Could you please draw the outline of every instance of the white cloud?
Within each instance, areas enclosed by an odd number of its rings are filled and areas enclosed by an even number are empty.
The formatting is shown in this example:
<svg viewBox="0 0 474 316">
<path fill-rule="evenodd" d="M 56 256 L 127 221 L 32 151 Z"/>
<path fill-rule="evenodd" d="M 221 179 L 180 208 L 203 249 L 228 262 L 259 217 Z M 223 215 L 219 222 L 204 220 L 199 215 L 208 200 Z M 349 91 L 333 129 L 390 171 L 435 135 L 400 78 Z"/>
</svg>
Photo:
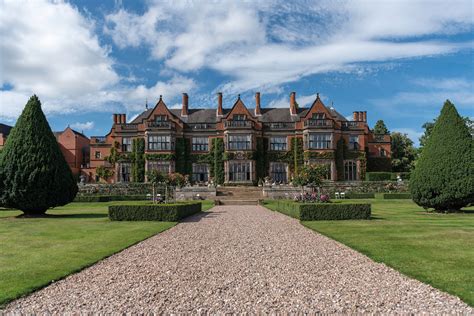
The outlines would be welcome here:
<svg viewBox="0 0 474 316">
<path fill-rule="evenodd" d="M 460 114 L 464 116 L 468 115 L 472 116 L 474 109 L 474 81 L 463 78 L 452 77 L 443 79 L 427 78 L 414 78 L 412 81 L 413 84 L 411 90 L 400 91 L 385 98 L 374 99 L 370 100 L 371 104 L 380 109 L 387 115 L 393 115 L 399 118 L 412 118 L 417 117 L 426 119 L 428 117 L 436 117 L 447 99 L 454 103 Z"/>
<path fill-rule="evenodd" d="M 444 40 L 429 40 L 421 36 L 449 34 L 468 31 L 472 24 L 472 4 L 469 0 L 452 3 L 440 1 L 396 1 L 388 2 L 360 1 L 334 2 L 328 1 L 290 4 L 284 1 L 275 0 L 270 2 L 199 2 L 179 1 L 169 2 L 153 1 L 143 15 L 127 12 L 122 9 L 107 16 L 106 31 L 119 47 L 149 47 L 151 57 L 163 61 L 167 67 L 184 72 L 194 71 L 205 68 L 212 69 L 232 78 L 216 89 L 228 93 L 239 93 L 255 89 L 268 90 L 312 74 L 336 71 L 361 71 L 355 64 L 363 62 L 378 62 L 451 53 L 472 48 L 472 42 L 455 43 Z"/>
<path fill-rule="evenodd" d="M 0 118 L 11 122 L 17 117 L 32 94 L 37 94 L 42 102 L 45 113 L 54 114 L 94 111 L 123 111 L 123 106 L 128 112 L 143 109 L 146 97 L 152 104 L 161 93 L 171 100 L 182 92 L 192 90 L 197 85 L 194 81 L 181 75 L 168 75 L 169 80 L 159 79 L 151 88 L 144 85 L 130 85 L 130 78 L 122 78 L 114 69 L 114 61 L 110 56 L 110 49 L 101 45 L 95 32 L 95 24 L 93 20 L 84 17 L 78 10 L 67 2 L 42 0 L 32 1 L 2 1 L 2 10 L 0 10 L 0 50 L 2 54 L 0 61 L 0 86 L 6 86 L 10 89 L 0 90 Z M 121 82 L 128 82 L 127 86 Z"/>
<path fill-rule="evenodd" d="M 93 31 L 94 23 L 84 17 L 70 5 L 62 2 L 52 3 L 39 0 L 26 2 L 20 1 L 3 1 L 0 13 L 0 32 L 2 39 L 0 43 L 0 49 L 2 56 L 0 63 L 0 85 L 8 84 L 14 87 L 12 91 L 1 91 L 2 108 L 7 107 L 0 115 L 18 115 L 20 109 L 16 102 L 12 105 L 5 102 L 17 101 L 17 97 L 21 95 L 25 97 L 21 104 L 25 104 L 29 95 L 36 93 L 44 98 L 58 100 L 56 105 L 45 103 L 45 109 L 55 109 L 68 100 L 73 100 L 77 101 L 82 98 L 87 98 L 118 82 L 119 77 L 112 68 L 113 62 L 108 56 L 108 50 L 100 45 Z"/>
<path fill-rule="evenodd" d="M 86 122 L 77 122 L 70 125 L 71 128 L 81 131 L 86 130 L 90 130 L 94 128 L 95 126 L 94 122 L 92 121 L 88 121 Z"/>
</svg>

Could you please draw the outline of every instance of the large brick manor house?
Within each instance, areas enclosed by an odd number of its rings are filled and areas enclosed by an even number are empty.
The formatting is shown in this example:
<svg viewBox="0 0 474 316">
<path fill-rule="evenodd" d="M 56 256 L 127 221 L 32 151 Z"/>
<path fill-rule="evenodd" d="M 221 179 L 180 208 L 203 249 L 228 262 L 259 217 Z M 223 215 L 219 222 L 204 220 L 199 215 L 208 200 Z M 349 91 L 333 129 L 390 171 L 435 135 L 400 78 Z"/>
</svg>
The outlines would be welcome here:
<svg viewBox="0 0 474 316">
<path fill-rule="evenodd" d="M 132 172 L 136 148 L 140 148 L 134 140 L 141 139 L 141 162 L 144 166 L 146 179 L 146 171 L 154 169 L 164 173 L 178 172 L 190 175 L 191 181 L 204 183 L 212 180 L 218 183 L 254 184 L 260 179 L 270 176 L 273 182 L 288 183 L 297 164 L 327 164 L 328 170 L 327 179 L 352 181 L 364 178 L 368 161 L 390 161 L 390 135 L 374 135 L 367 125 L 367 114 L 363 111 L 353 112 L 352 120 L 347 119 L 333 108 L 324 105 L 318 94 L 309 108 L 299 108 L 295 92 L 290 93 L 289 108 L 262 108 L 258 91 L 255 96 L 255 107 L 250 108 L 245 105 L 239 96 L 231 108 L 223 108 L 222 93 L 217 94 L 217 108 L 190 108 L 188 94 L 182 94 L 182 109 L 169 109 L 161 97 L 153 108 L 147 109 L 128 124 L 125 114 L 114 114 L 112 128 L 106 136 L 90 138 L 90 163 L 82 171 L 92 183 L 101 180 L 96 172 L 98 167 L 112 171 L 106 182 L 123 182 L 134 181 Z"/>
</svg>

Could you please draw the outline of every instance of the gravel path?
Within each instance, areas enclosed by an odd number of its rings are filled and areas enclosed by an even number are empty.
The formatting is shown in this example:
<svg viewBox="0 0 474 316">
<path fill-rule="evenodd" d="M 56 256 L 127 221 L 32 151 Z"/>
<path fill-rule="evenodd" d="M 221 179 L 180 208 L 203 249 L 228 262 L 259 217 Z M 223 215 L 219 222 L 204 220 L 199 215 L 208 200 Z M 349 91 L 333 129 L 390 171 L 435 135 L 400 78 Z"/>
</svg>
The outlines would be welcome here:
<svg viewBox="0 0 474 316">
<path fill-rule="evenodd" d="M 259 206 L 220 206 L 207 213 L 194 216 L 173 228 L 136 245 L 93 266 L 8 305 L 6 311 L 27 313 L 36 312 L 58 313 L 115 312 L 147 313 L 152 312 L 191 313 L 207 313 L 248 312 L 252 313 L 297 312 L 352 313 L 357 312 L 386 313 L 452 313 L 473 314 L 474 310 L 457 298 L 442 292 L 420 282 L 408 278 L 382 264 L 378 264 L 345 246 L 303 227 L 295 220 L 281 214 L 269 211 Z"/>
</svg>

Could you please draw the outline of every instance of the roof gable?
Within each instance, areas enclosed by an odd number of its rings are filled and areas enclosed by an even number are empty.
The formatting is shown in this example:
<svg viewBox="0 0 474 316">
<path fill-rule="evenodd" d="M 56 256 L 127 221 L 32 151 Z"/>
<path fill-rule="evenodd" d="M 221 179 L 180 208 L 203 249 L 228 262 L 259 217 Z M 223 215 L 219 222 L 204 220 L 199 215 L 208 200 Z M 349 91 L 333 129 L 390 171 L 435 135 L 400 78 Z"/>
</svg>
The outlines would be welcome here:
<svg viewBox="0 0 474 316">
<path fill-rule="evenodd" d="M 180 121 L 179 117 L 177 116 L 168 109 L 162 98 L 161 94 L 159 100 L 155 106 L 148 114 L 145 118 L 147 120 L 154 117 L 155 116 L 162 115 L 166 115 L 171 117 L 175 120 L 179 120 Z"/>
<path fill-rule="evenodd" d="M 234 104 L 232 108 L 230 110 L 225 116 L 226 120 L 235 114 L 243 114 L 247 115 L 248 118 L 254 121 L 255 121 L 254 117 L 248 109 L 240 98 L 240 94 L 237 100 Z"/>
<path fill-rule="evenodd" d="M 322 113 L 326 114 L 326 118 L 331 119 L 333 119 L 331 111 L 323 104 L 320 98 L 318 92 L 316 99 L 306 113 L 304 117 L 304 119 L 308 119 L 309 118 L 315 113 Z"/>
</svg>

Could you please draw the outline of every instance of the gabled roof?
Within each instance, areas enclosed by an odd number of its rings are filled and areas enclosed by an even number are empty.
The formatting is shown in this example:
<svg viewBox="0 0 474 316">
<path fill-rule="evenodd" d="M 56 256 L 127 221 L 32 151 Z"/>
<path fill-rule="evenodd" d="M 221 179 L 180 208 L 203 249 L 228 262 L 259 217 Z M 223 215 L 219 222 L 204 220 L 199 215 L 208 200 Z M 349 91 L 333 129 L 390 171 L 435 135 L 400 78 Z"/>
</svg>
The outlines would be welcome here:
<svg viewBox="0 0 474 316">
<path fill-rule="evenodd" d="M 311 108 L 299 108 L 296 116 L 291 116 L 289 108 L 271 108 L 261 107 L 261 116 L 256 117 L 253 115 L 254 111 L 254 108 L 247 108 L 239 98 L 232 108 L 224 108 L 223 111 L 224 117 L 228 116 L 240 101 L 248 112 L 251 118 L 260 122 L 268 123 L 271 122 L 293 122 L 297 121 L 306 115 Z M 181 109 L 169 109 L 170 113 L 185 123 L 216 123 L 221 119 L 216 116 L 216 108 L 209 107 L 207 108 L 198 108 L 188 109 L 188 117 L 181 117 Z M 346 118 L 332 107 L 328 108 L 319 100 L 331 118 L 341 121 L 347 121 Z M 139 115 L 133 120 L 130 122 L 135 124 L 142 123 L 143 120 L 149 117 L 153 110 L 154 109 L 147 109 Z M 314 101 L 312 106 L 317 102 L 318 98 Z"/>
<path fill-rule="evenodd" d="M 256 120 L 254 116 L 245 105 L 241 99 L 239 94 L 238 98 L 230 110 L 224 115 L 226 118 L 235 110 L 239 108 L 243 109 L 248 115 L 252 120 Z"/>
<path fill-rule="evenodd" d="M 0 123 L 0 134 L 4 134 L 2 135 L 7 136 L 10 132 L 13 127 L 2 123 Z"/>
<path fill-rule="evenodd" d="M 68 126 L 64 131 L 57 131 L 53 132 L 53 133 L 56 138 L 62 134 L 67 130 L 69 129 L 70 130 L 76 135 L 84 138 L 89 139 L 87 136 L 82 133 L 79 132 L 75 130 Z"/>
</svg>

